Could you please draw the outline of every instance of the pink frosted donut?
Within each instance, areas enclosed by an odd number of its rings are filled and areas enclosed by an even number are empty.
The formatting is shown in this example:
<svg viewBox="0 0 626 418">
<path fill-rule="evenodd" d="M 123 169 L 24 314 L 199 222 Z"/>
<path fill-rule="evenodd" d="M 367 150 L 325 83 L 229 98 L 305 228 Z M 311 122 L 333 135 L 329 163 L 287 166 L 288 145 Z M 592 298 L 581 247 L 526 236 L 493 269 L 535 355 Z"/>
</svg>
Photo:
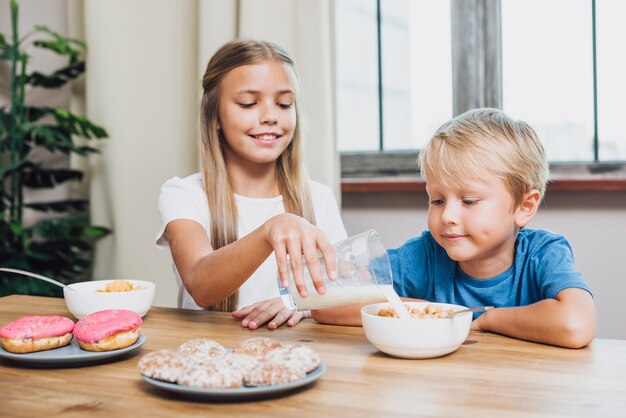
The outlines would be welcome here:
<svg viewBox="0 0 626 418">
<path fill-rule="evenodd" d="M 74 335 L 78 343 L 83 349 L 91 351 L 109 351 L 127 347 L 135 343 L 139 337 L 142 320 L 139 314 L 130 310 L 103 310 L 84 317 L 77 322 L 74 328 Z"/>
<path fill-rule="evenodd" d="M 28 353 L 61 347 L 69 344 L 72 338 L 72 331 L 74 327 L 74 323 L 71 319 L 60 316 L 24 316 L 0 328 L 0 342 L 5 350 L 14 353 Z"/>
</svg>

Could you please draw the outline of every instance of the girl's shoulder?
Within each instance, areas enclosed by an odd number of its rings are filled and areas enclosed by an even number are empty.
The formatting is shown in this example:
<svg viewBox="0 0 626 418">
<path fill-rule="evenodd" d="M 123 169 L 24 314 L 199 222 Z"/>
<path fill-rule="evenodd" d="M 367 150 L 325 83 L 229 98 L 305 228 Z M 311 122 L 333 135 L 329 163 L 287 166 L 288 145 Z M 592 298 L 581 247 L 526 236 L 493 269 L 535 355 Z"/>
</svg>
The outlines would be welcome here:
<svg viewBox="0 0 626 418">
<path fill-rule="evenodd" d="M 195 173 L 188 176 L 182 178 L 177 176 L 171 178 L 164 182 L 161 188 L 163 190 L 171 187 L 181 189 L 185 189 L 190 191 L 194 191 L 198 190 L 202 191 L 204 190 L 203 181 L 201 173 Z"/>
<path fill-rule="evenodd" d="M 309 186 L 312 197 L 321 196 L 334 196 L 332 190 L 327 186 L 326 185 L 319 182 L 313 180 L 309 180 Z"/>
<path fill-rule="evenodd" d="M 196 173 L 185 177 L 173 177 L 164 182 L 160 190 L 159 202 L 163 202 L 174 201 L 174 202 L 185 201 L 203 202 L 206 201 L 206 192 L 205 194 L 203 179 L 201 173 Z"/>
</svg>

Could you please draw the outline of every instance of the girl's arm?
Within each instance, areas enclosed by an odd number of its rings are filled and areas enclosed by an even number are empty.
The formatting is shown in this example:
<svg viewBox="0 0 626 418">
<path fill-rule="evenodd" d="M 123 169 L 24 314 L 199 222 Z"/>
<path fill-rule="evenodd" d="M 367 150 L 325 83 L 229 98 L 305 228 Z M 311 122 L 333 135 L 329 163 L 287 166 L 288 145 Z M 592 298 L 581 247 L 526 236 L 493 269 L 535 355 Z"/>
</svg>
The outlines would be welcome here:
<svg viewBox="0 0 626 418">
<path fill-rule="evenodd" d="M 570 348 L 581 348 L 586 346 L 593 340 L 596 330 L 596 313 L 593 298 L 586 290 L 575 288 L 568 288 L 558 293 L 556 299 L 548 299 L 523 307 L 500 308 L 485 312 L 485 313 L 472 322 L 472 329 L 478 330 L 489 331 L 520 339 Z"/>
<path fill-rule="evenodd" d="M 318 293 L 324 293 L 319 261 L 318 250 L 322 253 L 329 272 L 336 269 L 333 248 L 322 231 L 296 215 L 290 214 L 281 214 L 272 218 L 251 233 L 220 249 L 213 250 L 205 231 L 198 223 L 190 220 L 176 220 L 169 223 L 166 229 L 173 258 L 185 286 L 197 305 L 207 307 L 216 303 L 232 294 L 242 285 L 273 251 L 275 250 L 280 278 L 287 282 L 287 254 L 298 254 L 289 258 L 297 286 L 304 297 L 304 290 L 302 264 L 303 254 Z"/>
</svg>

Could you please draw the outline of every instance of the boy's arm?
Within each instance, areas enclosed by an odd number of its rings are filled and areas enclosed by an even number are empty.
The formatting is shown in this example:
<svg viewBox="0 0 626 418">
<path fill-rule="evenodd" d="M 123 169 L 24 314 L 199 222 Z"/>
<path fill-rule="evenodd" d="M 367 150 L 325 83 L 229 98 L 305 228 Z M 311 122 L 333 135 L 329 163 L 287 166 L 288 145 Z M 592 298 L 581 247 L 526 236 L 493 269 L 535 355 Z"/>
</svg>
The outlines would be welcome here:
<svg viewBox="0 0 626 418">
<path fill-rule="evenodd" d="M 499 308 L 486 312 L 475 320 L 472 324 L 472 329 L 492 332 L 520 339 L 570 348 L 581 348 L 586 346 L 593 340 L 596 330 L 596 313 L 593 298 L 587 291 L 577 288 L 567 288 L 557 294 L 556 299 L 547 299 L 524 307 Z"/>
<path fill-rule="evenodd" d="M 366 304 L 351 304 L 351 305 L 315 310 L 311 310 L 311 317 L 317 322 L 323 324 L 337 325 L 360 326 L 362 325 L 361 320 L 360 309 Z"/>
</svg>

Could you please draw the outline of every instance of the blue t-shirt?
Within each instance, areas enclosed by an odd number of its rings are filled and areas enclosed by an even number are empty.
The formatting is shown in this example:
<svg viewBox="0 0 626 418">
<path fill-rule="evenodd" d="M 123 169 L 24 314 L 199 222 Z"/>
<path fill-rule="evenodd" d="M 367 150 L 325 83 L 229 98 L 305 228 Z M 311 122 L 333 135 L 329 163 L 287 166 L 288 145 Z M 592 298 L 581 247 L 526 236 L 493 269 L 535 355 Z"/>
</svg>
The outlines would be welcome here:
<svg viewBox="0 0 626 418">
<path fill-rule="evenodd" d="M 499 307 L 525 306 L 546 299 L 554 299 L 560 291 L 569 288 L 581 288 L 591 293 L 590 289 L 574 266 L 572 249 L 565 237 L 543 230 L 524 229 L 519 232 L 516 242 L 515 258 L 511 267 L 497 276 L 487 279 L 476 279 L 464 273 L 457 264 L 435 240 L 429 231 L 424 231 L 422 235 L 411 239 L 400 247 L 388 251 L 393 277 L 394 288 L 400 296 L 428 300 L 434 302 L 457 304 L 470 307 L 488 305 Z"/>
</svg>

